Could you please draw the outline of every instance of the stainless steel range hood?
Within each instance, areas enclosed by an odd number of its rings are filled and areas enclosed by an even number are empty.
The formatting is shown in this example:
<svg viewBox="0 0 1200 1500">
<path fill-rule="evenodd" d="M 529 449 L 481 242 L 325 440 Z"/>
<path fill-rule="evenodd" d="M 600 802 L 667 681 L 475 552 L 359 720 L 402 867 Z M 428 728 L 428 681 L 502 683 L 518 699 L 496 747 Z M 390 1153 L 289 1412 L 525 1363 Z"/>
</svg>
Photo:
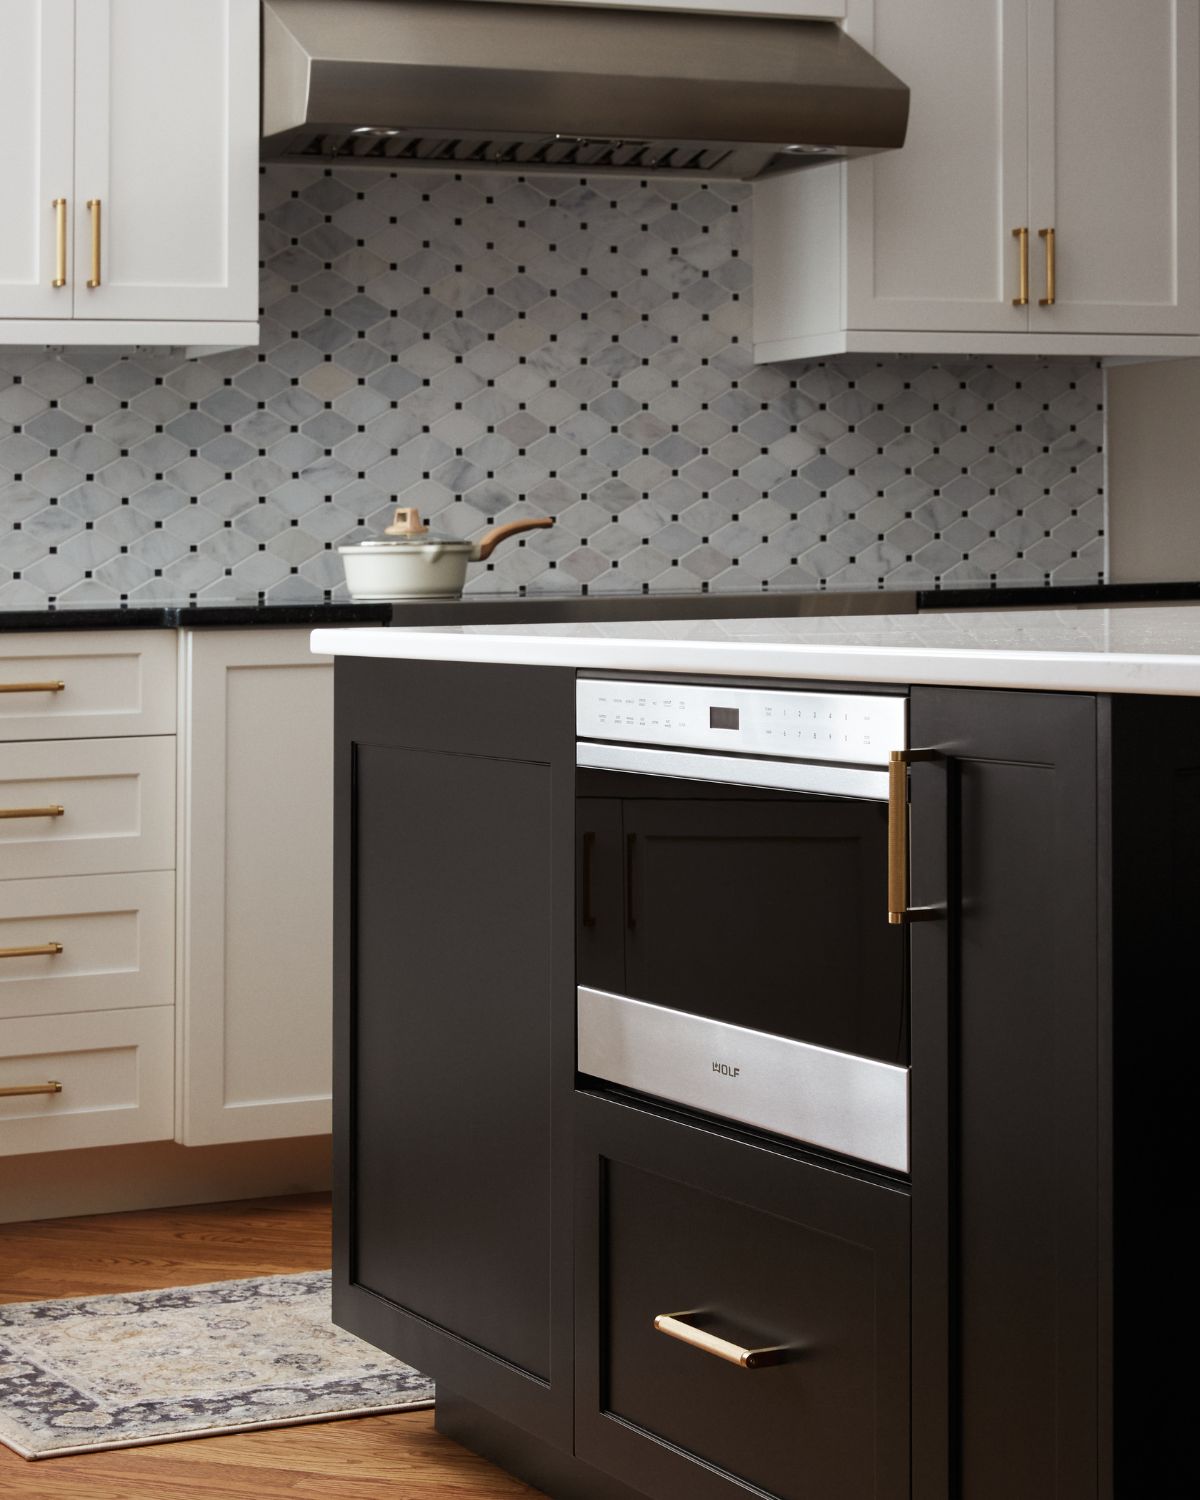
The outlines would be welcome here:
<svg viewBox="0 0 1200 1500">
<path fill-rule="evenodd" d="M 908 115 L 908 89 L 832 22 L 468 0 L 265 0 L 263 8 L 263 156 L 272 161 L 499 170 L 745 178 L 902 146 Z"/>
</svg>

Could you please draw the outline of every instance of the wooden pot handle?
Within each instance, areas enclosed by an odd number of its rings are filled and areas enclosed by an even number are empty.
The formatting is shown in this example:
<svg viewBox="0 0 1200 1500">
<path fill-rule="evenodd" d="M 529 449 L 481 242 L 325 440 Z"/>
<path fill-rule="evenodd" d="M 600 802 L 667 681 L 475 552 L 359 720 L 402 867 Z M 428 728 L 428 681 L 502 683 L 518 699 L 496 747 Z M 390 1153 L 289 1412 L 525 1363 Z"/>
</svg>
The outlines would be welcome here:
<svg viewBox="0 0 1200 1500">
<path fill-rule="evenodd" d="M 486 561 L 498 545 L 512 536 L 530 530 L 550 527 L 554 525 L 553 518 L 544 517 L 518 520 L 501 525 L 486 533 L 478 544 L 478 552 L 475 560 Z"/>
</svg>

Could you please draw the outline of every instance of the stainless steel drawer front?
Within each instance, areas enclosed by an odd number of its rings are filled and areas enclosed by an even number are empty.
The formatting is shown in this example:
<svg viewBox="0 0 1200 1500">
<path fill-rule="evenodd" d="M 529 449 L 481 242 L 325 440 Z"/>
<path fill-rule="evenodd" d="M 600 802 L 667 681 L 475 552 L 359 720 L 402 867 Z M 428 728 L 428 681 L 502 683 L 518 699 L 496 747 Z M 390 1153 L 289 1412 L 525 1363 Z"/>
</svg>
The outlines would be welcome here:
<svg viewBox="0 0 1200 1500">
<path fill-rule="evenodd" d="M 660 749 L 643 746 L 576 741 L 576 764 L 581 767 L 630 773 L 867 800 L 888 801 L 888 773 L 881 770 L 809 762 L 738 757 Z"/>
<path fill-rule="evenodd" d="M 890 751 L 907 748 L 906 701 L 903 697 L 847 693 L 828 693 L 634 682 L 604 679 L 580 679 L 577 684 L 577 735 L 580 739 L 690 747 L 726 753 L 885 766 Z"/>
<path fill-rule="evenodd" d="M 700 1017 L 582 986 L 577 990 L 579 1071 L 645 1093 L 897 1171 L 909 1171 L 908 1110 L 908 1069 Z"/>
</svg>

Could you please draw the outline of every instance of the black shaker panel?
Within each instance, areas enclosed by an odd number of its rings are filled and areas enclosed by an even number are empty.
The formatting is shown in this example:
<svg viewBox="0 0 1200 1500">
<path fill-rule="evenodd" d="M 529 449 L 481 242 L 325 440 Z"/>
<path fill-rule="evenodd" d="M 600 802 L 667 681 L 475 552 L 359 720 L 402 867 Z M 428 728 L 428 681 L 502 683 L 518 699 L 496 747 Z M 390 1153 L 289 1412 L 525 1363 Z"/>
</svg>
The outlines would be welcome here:
<svg viewBox="0 0 1200 1500">
<path fill-rule="evenodd" d="M 745 1493 L 744 1483 L 781 1500 L 908 1500 L 908 1362 L 907 1249 L 908 1202 L 901 1192 L 741 1146 L 604 1101 L 582 1101 L 580 1194 L 580 1247 L 587 1266 L 580 1278 L 580 1392 L 576 1440 L 588 1459 L 659 1500 L 698 1500 Z M 780 1362 L 744 1369 L 655 1329 L 658 1314 L 687 1314 L 682 1321 L 747 1349 L 782 1350 Z"/>
<path fill-rule="evenodd" d="M 550 1370 L 550 950 L 544 930 L 552 885 L 550 771 L 545 764 L 361 745 L 357 752 L 358 898 L 356 941 L 354 1280 L 374 1294 L 544 1380 Z"/>
</svg>

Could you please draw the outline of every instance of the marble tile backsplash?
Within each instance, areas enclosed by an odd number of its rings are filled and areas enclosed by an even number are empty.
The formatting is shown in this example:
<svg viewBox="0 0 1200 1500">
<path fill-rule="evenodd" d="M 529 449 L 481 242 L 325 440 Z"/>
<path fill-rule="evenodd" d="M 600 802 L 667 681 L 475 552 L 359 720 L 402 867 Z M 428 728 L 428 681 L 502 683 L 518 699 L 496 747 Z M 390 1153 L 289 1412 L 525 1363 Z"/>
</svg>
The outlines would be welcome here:
<svg viewBox="0 0 1200 1500">
<path fill-rule="evenodd" d="M 379 531 L 394 503 L 418 504 L 436 530 L 467 538 L 517 516 L 551 514 L 557 520 L 472 569 L 468 592 L 586 593 L 1060 583 L 1103 579 L 1106 559 L 1102 372 L 1096 361 L 849 357 L 784 368 L 753 366 L 750 335 L 751 189 L 739 184 L 268 168 L 262 177 L 262 346 L 188 361 L 177 351 L 78 349 L 62 353 L 0 347 L 0 606 L 263 598 L 281 602 L 345 597 L 337 544 Z"/>
</svg>

